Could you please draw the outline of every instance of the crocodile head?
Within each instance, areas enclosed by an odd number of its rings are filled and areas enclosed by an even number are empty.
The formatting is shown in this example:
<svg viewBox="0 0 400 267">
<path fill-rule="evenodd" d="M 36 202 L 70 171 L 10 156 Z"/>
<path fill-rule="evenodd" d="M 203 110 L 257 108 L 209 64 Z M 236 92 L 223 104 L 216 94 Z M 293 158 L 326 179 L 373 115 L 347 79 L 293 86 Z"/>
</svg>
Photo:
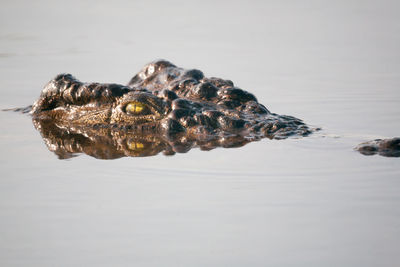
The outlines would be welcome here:
<svg viewBox="0 0 400 267">
<path fill-rule="evenodd" d="M 70 74 L 60 74 L 48 83 L 43 90 L 39 99 L 33 106 L 31 113 L 38 129 L 43 129 L 49 125 L 70 133 L 97 136 L 114 136 L 111 143 L 119 143 L 113 139 L 117 136 L 147 136 L 147 140 L 158 139 L 169 144 L 163 147 L 175 147 L 176 140 L 190 140 L 190 147 L 208 144 L 212 147 L 223 146 L 235 146 L 263 138 L 282 139 L 292 135 L 303 136 L 310 134 L 312 130 L 299 119 L 291 116 L 279 115 L 271 112 L 263 105 L 259 103 L 254 95 L 235 86 L 231 81 L 218 78 L 206 78 L 200 70 L 187 70 L 180 68 L 165 60 L 158 60 L 147 65 L 131 79 L 127 86 L 116 84 L 82 83 Z M 98 133 L 107 131 L 106 135 Z"/>
</svg>

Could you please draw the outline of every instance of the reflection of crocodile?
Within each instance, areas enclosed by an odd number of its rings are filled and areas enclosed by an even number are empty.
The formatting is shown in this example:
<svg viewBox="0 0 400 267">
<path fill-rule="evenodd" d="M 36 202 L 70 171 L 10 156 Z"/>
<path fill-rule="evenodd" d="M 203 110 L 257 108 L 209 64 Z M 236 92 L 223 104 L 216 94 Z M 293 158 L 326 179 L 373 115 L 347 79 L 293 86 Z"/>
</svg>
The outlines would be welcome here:
<svg viewBox="0 0 400 267">
<path fill-rule="evenodd" d="M 206 78 L 200 70 L 186 70 L 179 68 L 167 61 L 159 60 L 145 66 L 126 86 L 115 84 L 82 83 L 69 74 L 61 74 L 47 84 L 37 102 L 33 105 L 31 113 L 36 127 L 41 133 L 49 148 L 62 158 L 69 157 L 76 153 L 85 153 L 100 158 L 115 158 L 125 156 L 147 156 L 154 155 L 162 151 L 166 154 L 172 154 L 176 152 L 186 152 L 196 145 L 205 150 L 221 146 L 226 147 L 241 146 L 249 142 L 263 138 L 282 139 L 292 136 L 307 136 L 313 131 L 299 119 L 291 116 L 278 115 L 267 110 L 252 94 L 234 86 L 231 81 L 217 78 Z"/>
<path fill-rule="evenodd" d="M 49 149 L 55 153 L 60 159 L 64 159 L 72 157 L 78 153 L 84 153 L 93 157 L 103 159 L 113 159 L 127 156 L 134 157 L 152 156 L 161 152 L 166 155 L 173 155 L 176 153 L 186 153 L 192 148 L 197 146 L 204 150 L 210 150 L 219 146 L 228 147 L 238 147 L 250 142 L 240 135 L 232 135 L 227 137 L 222 140 L 215 139 L 205 140 L 198 140 L 190 138 L 184 135 L 178 135 L 167 137 L 159 134 L 145 133 L 128 130 L 115 129 L 107 127 L 65 126 L 56 124 L 48 120 L 39 120 L 34 118 L 33 122 L 35 126 L 41 133 L 42 137 Z"/>
</svg>

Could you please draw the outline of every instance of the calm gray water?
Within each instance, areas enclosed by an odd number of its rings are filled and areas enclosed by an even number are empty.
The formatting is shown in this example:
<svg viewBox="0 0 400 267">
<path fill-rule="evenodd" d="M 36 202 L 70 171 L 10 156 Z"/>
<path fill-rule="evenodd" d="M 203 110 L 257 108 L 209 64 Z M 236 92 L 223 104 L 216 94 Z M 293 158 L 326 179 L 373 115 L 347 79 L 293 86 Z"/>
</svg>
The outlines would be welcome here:
<svg viewBox="0 0 400 267">
<path fill-rule="evenodd" d="M 154 157 L 99 160 L 85 155 L 62 161 L 49 151 L 27 115 L 0 111 L 0 266 L 353 266 L 400 266 L 400 159 L 360 155 L 352 149 L 358 143 L 374 138 L 400 136 L 400 6 L 397 1 L 92 1 L 2 1 L 0 12 L 0 108 L 21 107 L 35 102 L 45 83 L 59 73 L 68 72 L 85 81 L 126 83 L 143 65 L 157 58 L 165 58 L 182 67 L 201 69 L 206 75 L 231 79 L 240 87 L 250 91 L 273 112 L 292 115 L 323 128 L 322 132 L 306 138 L 277 141 L 264 140 L 234 149 L 221 148 L 206 152 L 197 149 L 170 157 L 159 155 Z"/>
</svg>

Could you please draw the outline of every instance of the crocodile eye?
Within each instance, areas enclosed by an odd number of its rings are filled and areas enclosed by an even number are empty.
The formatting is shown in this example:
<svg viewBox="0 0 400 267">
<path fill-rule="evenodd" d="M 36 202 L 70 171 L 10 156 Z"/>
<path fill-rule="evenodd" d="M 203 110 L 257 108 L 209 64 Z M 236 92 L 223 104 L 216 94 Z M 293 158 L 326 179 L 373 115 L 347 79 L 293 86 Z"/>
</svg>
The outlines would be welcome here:
<svg viewBox="0 0 400 267">
<path fill-rule="evenodd" d="M 127 143 L 127 145 L 130 150 L 138 152 L 144 150 L 145 146 L 143 143 L 129 140 Z"/>
<path fill-rule="evenodd" d="M 135 102 L 131 102 L 125 106 L 125 109 L 126 113 L 133 115 L 138 115 L 144 113 L 148 109 L 146 105 L 140 102 L 136 101 Z"/>
</svg>

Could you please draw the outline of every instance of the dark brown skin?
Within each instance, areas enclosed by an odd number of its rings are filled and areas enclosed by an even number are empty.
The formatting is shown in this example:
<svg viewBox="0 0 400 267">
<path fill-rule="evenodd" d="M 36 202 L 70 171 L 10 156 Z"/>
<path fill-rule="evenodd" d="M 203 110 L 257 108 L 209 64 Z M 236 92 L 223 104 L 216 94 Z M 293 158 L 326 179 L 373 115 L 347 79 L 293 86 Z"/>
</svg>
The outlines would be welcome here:
<svg viewBox="0 0 400 267">
<path fill-rule="evenodd" d="M 48 83 L 43 90 L 39 99 L 32 107 L 31 112 L 35 127 L 40 131 L 50 150 L 54 151 L 60 158 L 68 158 L 77 153 L 85 153 L 94 157 L 107 159 L 128 156 L 150 156 L 162 152 L 168 155 L 187 152 L 194 147 L 199 147 L 205 151 L 218 147 L 237 147 L 263 138 L 276 139 L 284 139 L 290 136 L 306 136 L 314 131 L 299 119 L 289 116 L 272 113 L 263 105 L 259 103 L 254 95 L 235 86 L 232 81 L 218 78 L 206 78 L 200 70 L 187 70 L 180 68 L 165 60 L 158 60 L 147 65 L 131 79 L 127 86 L 116 84 L 82 83 L 69 74 L 60 74 Z"/>
<path fill-rule="evenodd" d="M 49 150 L 55 153 L 61 159 L 65 159 L 73 157 L 79 153 L 83 153 L 99 159 L 114 159 L 127 156 L 134 157 L 139 157 L 152 156 L 162 152 L 165 155 L 173 155 L 176 153 L 185 153 L 194 147 L 198 147 L 202 150 L 210 150 L 219 147 L 240 147 L 250 142 L 240 135 L 231 136 L 224 139 L 195 139 L 189 138 L 183 134 L 177 134 L 170 138 L 157 134 L 144 133 L 128 130 L 114 129 L 107 127 L 84 127 L 78 126 L 65 128 L 61 127 L 49 120 L 39 120 L 33 119 L 34 127 L 39 130 Z"/>
<path fill-rule="evenodd" d="M 362 143 L 356 147 L 356 150 L 365 155 L 374 155 L 378 154 L 382 156 L 389 157 L 400 157 L 400 137 L 394 137 L 396 138 L 386 139 L 376 139 L 368 142 Z"/>
<path fill-rule="evenodd" d="M 210 135 L 214 140 L 215 136 L 224 137 L 231 134 L 241 134 L 250 138 L 263 137 L 281 139 L 293 135 L 307 136 L 312 131 L 300 120 L 290 116 L 281 116 L 270 112 L 251 94 L 239 88 L 235 87 L 231 81 L 214 78 L 205 78 L 200 70 L 186 70 L 179 68 L 164 60 L 160 60 L 149 64 L 139 73 L 133 77 L 127 86 L 115 84 L 82 83 L 69 74 L 61 74 L 47 84 L 43 90 L 40 99 L 33 105 L 32 114 L 34 118 L 47 119 L 70 126 L 104 126 L 128 130 L 149 131 L 167 136 L 182 132 L 188 135 Z M 139 105 L 140 111 L 136 112 L 128 109 Z"/>
</svg>

